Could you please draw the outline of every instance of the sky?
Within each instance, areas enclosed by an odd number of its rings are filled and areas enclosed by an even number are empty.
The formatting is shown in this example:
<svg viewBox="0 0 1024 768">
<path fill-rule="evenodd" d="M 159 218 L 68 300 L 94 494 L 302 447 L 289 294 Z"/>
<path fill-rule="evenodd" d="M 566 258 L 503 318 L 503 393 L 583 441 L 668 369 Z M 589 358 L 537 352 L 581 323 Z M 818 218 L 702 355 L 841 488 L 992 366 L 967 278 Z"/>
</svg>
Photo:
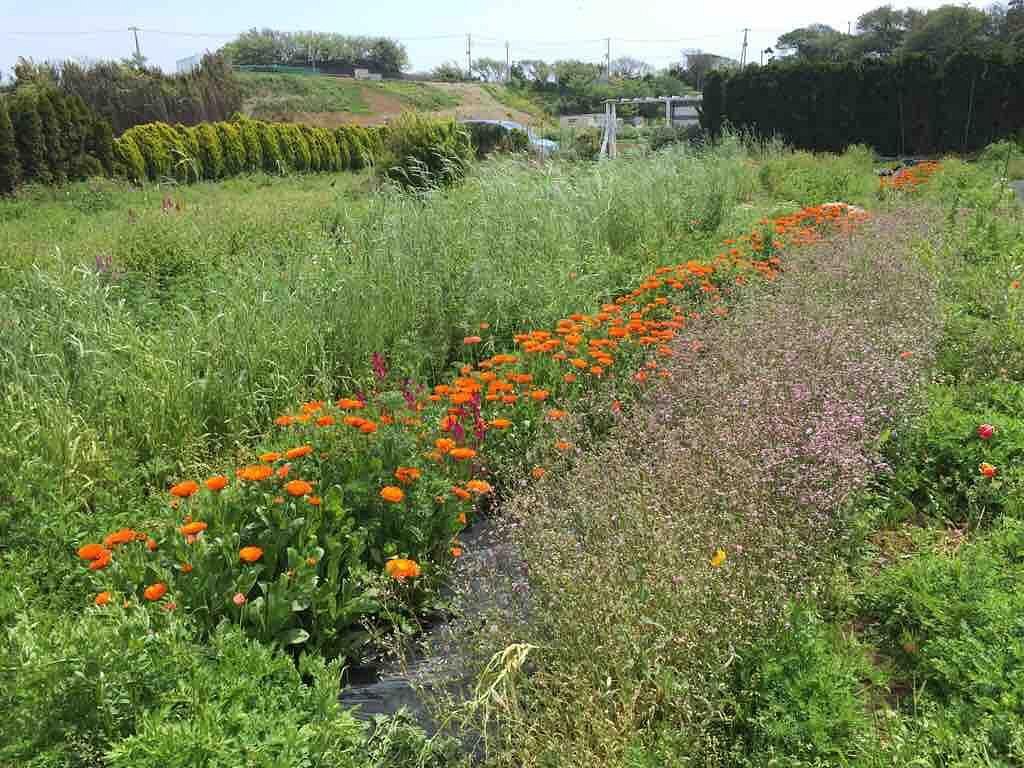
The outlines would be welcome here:
<svg viewBox="0 0 1024 768">
<path fill-rule="evenodd" d="M 699 49 L 739 59 L 745 27 L 749 29 L 747 61 L 753 61 L 784 32 L 812 23 L 826 23 L 844 32 L 859 14 L 877 7 L 883 0 L 851 0 L 845 3 L 822 3 L 818 0 L 777 0 L 753 3 L 710 4 L 703 0 L 529 0 L 367 0 L 345 3 L 293 5 L 279 0 L 88 0 L 0 0 L 0 72 L 9 77 L 19 55 L 41 60 L 126 58 L 135 50 L 131 26 L 140 27 L 139 44 L 144 57 L 166 71 L 173 71 L 177 60 L 220 47 L 241 31 L 254 27 L 395 37 L 406 45 L 414 71 L 426 71 L 445 61 L 466 62 L 466 33 L 473 35 L 473 57 L 505 58 L 505 40 L 509 41 L 512 59 L 576 59 L 602 61 L 610 37 L 612 59 L 630 55 L 661 69 L 679 59 L 681 49 Z M 941 6 L 941 1 L 910 3 L 923 10 Z M 78 15 L 70 9 L 81 2 L 90 12 Z"/>
</svg>

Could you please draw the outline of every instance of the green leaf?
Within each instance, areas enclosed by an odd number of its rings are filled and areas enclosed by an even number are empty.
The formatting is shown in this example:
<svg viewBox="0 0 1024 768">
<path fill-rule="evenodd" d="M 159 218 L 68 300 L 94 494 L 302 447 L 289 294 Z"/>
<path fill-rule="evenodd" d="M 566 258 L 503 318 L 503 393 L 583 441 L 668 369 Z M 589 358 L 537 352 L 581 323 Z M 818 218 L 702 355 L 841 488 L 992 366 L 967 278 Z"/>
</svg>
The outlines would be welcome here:
<svg viewBox="0 0 1024 768">
<path fill-rule="evenodd" d="M 300 628 L 294 628 L 284 631 L 278 635 L 277 640 L 283 645 L 288 645 L 301 644 L 307 642 L 310 637 L 309 633 L 305 630 Z"/>
</svg>

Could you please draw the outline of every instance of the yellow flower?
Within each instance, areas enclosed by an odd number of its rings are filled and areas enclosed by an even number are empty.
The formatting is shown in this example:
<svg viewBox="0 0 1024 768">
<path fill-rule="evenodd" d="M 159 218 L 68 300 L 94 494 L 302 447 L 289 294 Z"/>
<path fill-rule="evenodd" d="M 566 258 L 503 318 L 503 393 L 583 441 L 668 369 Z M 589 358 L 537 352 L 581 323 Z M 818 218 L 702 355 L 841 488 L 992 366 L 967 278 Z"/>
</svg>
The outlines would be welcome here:
<svg viewBox="0 0 1024 768">
<path fill-rule="evenodd" d="M 714 554 L 710 560 L 710 564 L 714 567 L 717 568 L 723 565 L 727 558 L 726 552 L 722 549 L 718 549 Z"/>
</svg>

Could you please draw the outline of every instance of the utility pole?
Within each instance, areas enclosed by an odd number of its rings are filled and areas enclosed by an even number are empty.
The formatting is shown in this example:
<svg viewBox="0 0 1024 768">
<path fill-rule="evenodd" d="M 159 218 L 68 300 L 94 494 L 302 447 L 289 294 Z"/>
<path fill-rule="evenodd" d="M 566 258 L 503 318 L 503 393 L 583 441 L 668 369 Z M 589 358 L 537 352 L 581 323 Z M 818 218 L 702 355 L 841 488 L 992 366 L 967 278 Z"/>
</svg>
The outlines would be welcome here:
<svg viewBox="0 0 1024 768">
<path fill-rule="evenodd" d="M 606 38 L 606 80 L 610 82 L 610 72 L 611 54 L 610 45 L 611 37 Z"/>
<path fill-rule="evenodd" d="M 137 60 L 141 61 L 142 56 L 141 55 L 138 34 L 140 30 L 137 26 L 131 26 L 128 30 L 133 32 L 135 45 L 136 55 Z"/>
<path fill-rule="evenodd" d="M 510 44 L 507 40 L 505 44 L 506 52 L 506 70 L 505 75 L 506 83 L 510 82 L 511 76 Z"/>
<path fill-rule="evenodd" d="M 740 61 L 740 67 L 743 68 L 746 64 L 747 59 L 748 39 L 749 28 L 744 28 L 743 33 L 744 34 L 741 54 Z"/>
<path fill-rule="evenodd" d="M 467 32 L 466 39 L 466 45 L 467 67 L 467 78 L 472 80 L 472 70 L 471 47 L 471 34 Z"/>
</svg>

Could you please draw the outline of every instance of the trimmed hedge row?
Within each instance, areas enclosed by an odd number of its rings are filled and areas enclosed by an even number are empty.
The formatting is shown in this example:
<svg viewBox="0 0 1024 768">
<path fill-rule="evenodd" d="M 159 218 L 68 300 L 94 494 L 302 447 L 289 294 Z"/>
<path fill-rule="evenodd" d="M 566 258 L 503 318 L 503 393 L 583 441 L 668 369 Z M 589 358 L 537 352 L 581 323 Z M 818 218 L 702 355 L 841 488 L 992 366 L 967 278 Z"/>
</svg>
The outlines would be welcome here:
<svg viewBox="0 0 1024 768">
<path fill-rule="evenodd" d="M 972 151 L 1024 130 L 1024 55 L 1011 59 L 962 51 L 940 65 L 924 55 L 841 63 L 819 62 L 803 60 L 776 63 L 762 67 L 753 65 L 732 73 L 712 72 L 706 80 L 702 105 L 702 127 L 716 137 L 725 123 L 764 136 L 780 135 L 795 146 L 803 149 L 837 151 L 851 144 L 864 143 L 885 154 L 932 154 L 947 151 Z"/>
<path fill-rule="evenodd" d="M 291 123 L 272 123 L 237 116 L 232 122 L 204 123 L 191 127 L 161 123 L 151 123 L 132 127 L 113 142 L 114 172 L 136 182 L 172 179 L 182 182 L 219 179 L 254 171 L 274 173 L 358 170 L 372 166 L 383 153 L 385 129 L 345 126 L 334 130 Z"/>
</svg>

